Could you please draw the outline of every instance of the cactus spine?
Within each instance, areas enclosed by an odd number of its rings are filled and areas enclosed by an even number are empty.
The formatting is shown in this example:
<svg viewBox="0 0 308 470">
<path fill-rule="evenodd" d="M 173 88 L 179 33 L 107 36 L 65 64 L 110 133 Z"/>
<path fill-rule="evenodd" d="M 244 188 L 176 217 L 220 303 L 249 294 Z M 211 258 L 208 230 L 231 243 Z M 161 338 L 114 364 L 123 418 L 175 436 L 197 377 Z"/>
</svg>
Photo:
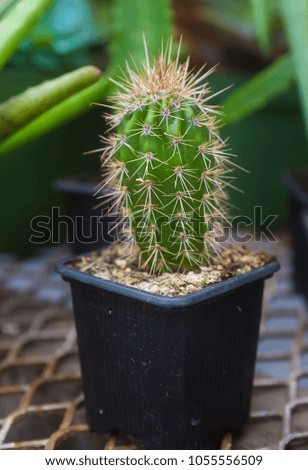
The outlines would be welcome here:
<svg viewBox="0 0 308 470">
<path fill-rule="evenodd" d="M 150 61 L 146 47 L 146 60 L 142 67 L 133 69 L 128 66 L 123 79 L 116 83 L 119 89 L 111 99 L 112 114 L 107 115 L 110 131 L 102 158 L 104 184 L 113 187 L 115 196 L 114 206 L 123 222 L 125 236 L 135 241 L 140 250 L 141 267 L 152 272 L 173 271 L 196 268 L 205 263 L 209 263 L 215 251 L 215 237 L 227 220 L 227 201 L 226 186 L 230 185 L 229 155 L 224 151 L 226 145 L 219 136 L 215 107 L 209 105 L 210 91 L 204 81 L 211 71 L 194 73 L 188 70 L 189 63 L 179 64 L 179 51 L 176 60 L 171 59 L 171 44 L 158 57 Z"/>
</svg>

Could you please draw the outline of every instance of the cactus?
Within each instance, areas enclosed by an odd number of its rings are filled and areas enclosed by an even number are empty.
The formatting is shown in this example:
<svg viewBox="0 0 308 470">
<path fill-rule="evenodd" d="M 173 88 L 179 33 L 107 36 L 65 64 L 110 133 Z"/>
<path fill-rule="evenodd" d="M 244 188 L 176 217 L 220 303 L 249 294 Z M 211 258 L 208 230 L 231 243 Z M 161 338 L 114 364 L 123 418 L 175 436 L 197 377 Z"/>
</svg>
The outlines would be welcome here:
<svg viewBox="0 0 308 470">
<path fill-rule="evenodd" d="M 209 104 L 210 90 L 204 81 L 212 70 L 195 73 L 189 70 L 189 59 L 183 64 L 179 64 L 180 45 L 176 59 L 172 60 L 172 43 L 151 61 L 145 45 L 146 60 L 142 66 L 132 68 L 127 65 L 126 72 L 117 83 L 118 90 L 111 99 L 111 113 L 106 115 L 110 133 L 104 140 L 107 144 L 102 155 L 103 184 L 113 188 L 115 200 L 112 206 L 121 217 L 124 237 L 136 242 L 140 255 L 140 267 L 154 273 L 198 268 L 203 264 L 208 264 L 217 255 L 216 238 L 228 221 L 228 206 L 226 188 L 230 183 L 229 155 L 225 149 L 225 143 L 219 136 L 217 109 Z"/>
</svg>

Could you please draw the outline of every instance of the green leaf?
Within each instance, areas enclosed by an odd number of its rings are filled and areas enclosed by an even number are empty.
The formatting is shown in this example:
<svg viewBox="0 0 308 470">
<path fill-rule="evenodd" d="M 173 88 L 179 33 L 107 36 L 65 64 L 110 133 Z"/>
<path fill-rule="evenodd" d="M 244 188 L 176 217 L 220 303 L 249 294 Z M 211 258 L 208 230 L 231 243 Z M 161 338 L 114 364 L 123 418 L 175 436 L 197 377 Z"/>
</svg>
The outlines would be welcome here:
<svg viewBox="0 0 308 470">
<path fill-rule="evenodd" d="M 251 78 L 241 87 L 234 92 L 221 103 L 224 114 L 224 122 L 228 125 L 234 124 L 263 107 L 274 98 L 290 89 L 294 82 L 294 74 L 291 57 L 286 55 L 281 57 L 265 69 Z"/>
<path fill-rule="evenodd" d="M 9 9 L 9 7 L 10 9 L 15 2 L 16 4 L 16 0 L 0 0 L 0 20 L 2 19 L 1 17 L 5 14 L 6 14 Z"/>
<path fill-rule="evenodd" d="M 93 66 L 87 66 L 63 75 L 55 79 L 45 82 L 27 90 L 20 94 L 11 98 L 0 105 L 0 139 L 6 137 L 27 124 L 32 120 L 41 114 L 78 91 L 97 81 L 101 74 L 100 70 Z"/>
<path fill-rule="evenodd" d="M 6 63 L 15 51 L 24 37 L 26 36 L 31 29 L 42 17 L 54 0 L 20 0 L 17 4 L 12 7 L 0 22 L 0 43 L 1 47 L 0 52 L 0 69 Z"/>
<path fill-rule="evenodd" d="M 271 20 L 270 9 L 269 4 L 271 0 L 250 0 L 254 19 L 257 34 L 260 46 L 264 52 L 268 52 L 270 48 L 270 32 Z"/>
<path fill-rule="evenodd" d="M 294 65 L 297 82 L 301 98 L 302 109 L 306 126 L 307 136 L 308 138 L 308 0 L 299 0 L 295 2 L 292 0 L 280 0 L 281 11 L 291 52 Z"/>
<path fill-rule="evenodd" d="M 105 99 L 110 87 L 110 81 L 103 75 L 96 83 L 73 95 L 47 111 L 13 134 L 0 144 L 0 156 L 10 152 L 40 137 L 65 124 L 78 116 L 83 114 L 89 110 L 89 107 L 92 103 L 99 102 Z"/>
<path fill-rule="evenodd" d="M 206 23 L 212 25 L 217 28 L 223 31 L 221 32 L 227 33 L 245 40 L 255 40 L 255 31 L 251 6 L 248 0 L 201 0 L 205 7 L 204 10 L 204 16 Z"/>
<path fill-rule="evenodd" d="M 173 27 L 170 0 L 115 0 L 113 14 L 113 36 L 111 40 L 110 50 L 111 62 L 111 69 L 113 73 L 119 74 L 120 68 L 124 68 L 127 60 L 131 65 L 130 55 L 138 65 L 145 60 L 145 56 L 143 38 L 143 34 L 146 40 L 150 54 L 157 54 L 161 47 L 163 41 L 165 45 L 173 33 Z"/>
</svg>

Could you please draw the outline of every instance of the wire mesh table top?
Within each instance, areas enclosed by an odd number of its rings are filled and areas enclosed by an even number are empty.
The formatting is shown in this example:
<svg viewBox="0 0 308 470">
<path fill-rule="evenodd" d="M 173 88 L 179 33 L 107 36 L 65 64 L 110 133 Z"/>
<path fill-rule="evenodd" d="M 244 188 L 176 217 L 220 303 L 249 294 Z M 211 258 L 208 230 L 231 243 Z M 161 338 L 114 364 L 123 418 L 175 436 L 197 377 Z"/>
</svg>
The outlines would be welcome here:
<svg viewBox="0 0 308 470">
<path fill-rule="evenodd" d="M 55 262 L 67 255 L 65 248 L 45 249 L 32 259 L 20 261 L 9 255 L 0 255 L 0 374 L 0 449 L 95 449 L 136 448 L 133 439 L 124 434 L 117 437 L 91 432 L 87 424 L 83 398 L 75 330 L 68 286 L 53 272 Z M 280 243 L 261 243 L 253 248 L 272 252 L 278 257 L 282 267 L 280 272 L 267 282 L 265 293 L 252 400 L 250 421 L 232 443 L 232 449 L 308 449 L 308 322 L 307 307 L 303 298 L 292 291 L 292 280 L 288 245 L 284 236 Z M 222 446 L 231 446 L 227 435 Z"/>
</svg>

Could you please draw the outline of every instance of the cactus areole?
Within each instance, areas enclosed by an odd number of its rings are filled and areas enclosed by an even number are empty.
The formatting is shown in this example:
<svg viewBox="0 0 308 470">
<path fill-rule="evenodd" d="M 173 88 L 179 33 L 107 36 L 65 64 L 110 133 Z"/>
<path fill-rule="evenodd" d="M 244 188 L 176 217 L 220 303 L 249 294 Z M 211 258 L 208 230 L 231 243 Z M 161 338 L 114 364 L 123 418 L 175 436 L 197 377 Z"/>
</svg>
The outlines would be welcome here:
<svg viewBox="0 0 308 470">
<path fill-rule="evenodd" d="M 204 79 L 213 71 L 195 73 L 189 70 L 189 61 L 179 64 L 179 50 L 176 60 L 171 59 L 172 46 L 170 45 L 156 58 L 150 60 L 146 47 L 146 59 L 144 65 L 132 68 L 128 66 L 122 79 L 117 82 L 118 90 L 111 99 L 112 113 L 107 115 L 110 131 L 102 157 L 104 185 L 111 186 L 114 190 L 113 209 L 119 214 L 124 238 L 136 243 L 140 251 L 140 266 L 150 272 L 175 271 L 182 269 L 194 269 L 209 262 L 216 252 L 216 239 L 227 222 L 227 200 L 226 187 L 230 185 L 229 155 L 225 150 L 225 142 L 219 137 L 216 107 L 207 104 L 212 95 Z"/>
</svg>

